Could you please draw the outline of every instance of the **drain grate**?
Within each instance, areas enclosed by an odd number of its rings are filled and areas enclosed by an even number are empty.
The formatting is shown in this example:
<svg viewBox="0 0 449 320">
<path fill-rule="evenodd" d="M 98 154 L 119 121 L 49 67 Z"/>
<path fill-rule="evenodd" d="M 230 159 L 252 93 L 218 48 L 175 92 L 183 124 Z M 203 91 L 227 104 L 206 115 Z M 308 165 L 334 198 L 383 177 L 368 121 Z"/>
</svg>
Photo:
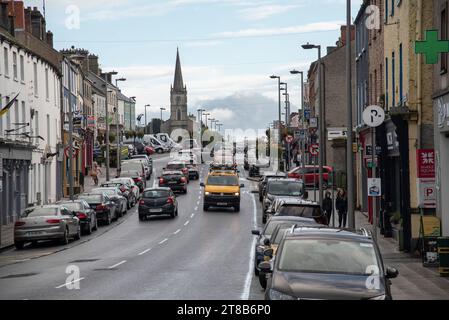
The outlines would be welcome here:
<svg viewBox="0 0 449 320">
<path fill-rule="evenodd" d="M 92 262 L 100 260 L 98 259 L 78 259 L 80 260 L 75 260 L 68 263 L 81 263 Z"/>
<path fill-rule="evenodd" d="M 28 277 L 33 276 L 39 274 L 37 273 L 26 273 L 24 274 L 14 274 L 6 276 L 0 277 L 0 279 L 6 279 L 17 278 Z"/>
</svg>

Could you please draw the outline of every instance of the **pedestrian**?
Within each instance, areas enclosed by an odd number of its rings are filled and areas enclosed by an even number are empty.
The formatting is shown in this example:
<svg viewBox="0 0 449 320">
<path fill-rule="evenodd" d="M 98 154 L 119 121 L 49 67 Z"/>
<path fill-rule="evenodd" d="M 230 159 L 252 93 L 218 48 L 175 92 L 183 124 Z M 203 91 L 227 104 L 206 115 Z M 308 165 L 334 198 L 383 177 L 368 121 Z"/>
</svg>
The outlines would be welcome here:
<svg viewBox="0 0 449 320">
<path fill-rule="evenodd" d="M 93 162 L 91 173 L 91 176 L 93 180 L 95 186 L 99 185 L 98 184 L 98 176 L 99 172 L 101 174 L 102 172 L 100 168 L 97 163 L 98 162 Z"/>
<path fill-rule="evenodd" d="M 346 227 L 347 212 L 348 206 L 348 202 L 346 193 L 344 189 L 338 189 L 338 191 L 336 201 L 336 208 L 338 212 L 339 224 L 339 228 Z"/>
<path fill-rule="evenodd" d="M 328 190 L 325 195 L 325 197 L 323 201 L 323 207 L 322 209 L 327 218 L 327 222 L 329 226 L 331 219 L 333 211 L 333 199 L 331 198 L 331 194 Z"/>
</svg>

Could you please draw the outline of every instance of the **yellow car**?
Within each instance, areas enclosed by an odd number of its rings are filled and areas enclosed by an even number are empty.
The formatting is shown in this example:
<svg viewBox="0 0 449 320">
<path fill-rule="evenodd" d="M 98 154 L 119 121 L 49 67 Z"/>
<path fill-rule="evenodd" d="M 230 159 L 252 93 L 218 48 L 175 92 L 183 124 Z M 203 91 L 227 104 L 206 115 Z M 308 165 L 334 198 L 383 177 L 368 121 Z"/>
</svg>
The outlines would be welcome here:
<svg viewBox="0 0 449 320">
<path fill-rule="evenodd" d="M 229 171 L 211 171 L 208 175 L 205 182 L 200 184 L 204 189 L 203 209 L 206 211 L 211 207 L 233 207 L 236 212 L 240 212 L 240 202 L 241 190 L 244 186 L 243 184 L 239 184 L 239 177 L 235 172 Z"/>
</svg>

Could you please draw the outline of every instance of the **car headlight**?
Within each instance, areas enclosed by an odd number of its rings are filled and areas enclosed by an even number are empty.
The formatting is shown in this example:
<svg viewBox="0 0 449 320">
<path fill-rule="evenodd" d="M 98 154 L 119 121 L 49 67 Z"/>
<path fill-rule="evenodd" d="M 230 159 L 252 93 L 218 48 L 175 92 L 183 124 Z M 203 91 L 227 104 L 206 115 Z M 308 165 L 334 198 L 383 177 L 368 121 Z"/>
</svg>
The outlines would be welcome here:
<svg viewBox="0 0 449 320">
<path fill-rule="evenodd" d="M 233 194 L 236 196 L 239 196 L 241 194 L 237 192 Z"/>
<path fill-rule="evenodd" d="M 294 297 L 283 293 L 276 290 L 270 289 L 269 294 L 270 299 L 273 300 L 296 300 L 298 299 Z"/>
<path fill-rule="evenodd" d="M 386 295 L 384 294 L 382 295 L 377 296 L 370 298 L 368 299 L 370 300 L 386 300 Z"/>
<path fill-rule="evenodd" d="M 210 195 L 210 192 L 205 192 L 205 195 Z"/>
</svg>

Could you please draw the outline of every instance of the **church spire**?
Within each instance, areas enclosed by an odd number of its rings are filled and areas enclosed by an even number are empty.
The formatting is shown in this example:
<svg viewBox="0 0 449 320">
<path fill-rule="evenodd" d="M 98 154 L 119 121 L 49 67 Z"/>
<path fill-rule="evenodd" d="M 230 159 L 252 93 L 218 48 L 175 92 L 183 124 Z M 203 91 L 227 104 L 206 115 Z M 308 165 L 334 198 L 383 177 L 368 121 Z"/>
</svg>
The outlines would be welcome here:
<svg viewBox="0 0 449 320">
<path fill-rule="evenodd" d="M 176 65 L 175 72 L 173 88 L 175 92 L 176 91 L 181 92 L 179 91 L 184 91 L 184 85 L 182 75 L 181 65 L 179 55 L 179 50 L 177 47 L 177 52 Z"/>
</svg>

